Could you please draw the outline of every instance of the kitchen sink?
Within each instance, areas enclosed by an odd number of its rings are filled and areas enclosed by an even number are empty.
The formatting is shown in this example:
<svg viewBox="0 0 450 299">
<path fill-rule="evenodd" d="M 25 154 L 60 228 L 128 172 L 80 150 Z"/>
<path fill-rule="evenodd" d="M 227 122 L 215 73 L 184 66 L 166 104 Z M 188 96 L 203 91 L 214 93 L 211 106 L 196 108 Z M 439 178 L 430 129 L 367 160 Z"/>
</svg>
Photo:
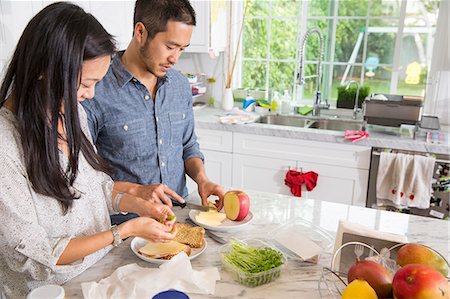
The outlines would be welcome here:
<svg viewBox="0 0 450 299">
<path fill-rule="evenodd" d="M 267 116 L 263 116 L 257 121 L 255 122 L 260 123 L 286 126 L 303 127 L 307 127 L 312 124 L 315 120 L 310 119 L 297 116 L 277 115 L 265 115 Z"/>
<path fill-rule="evenodd" d="M 346 120 L 338 119 L 316 118 L 310 118 L 298 116 L 280 115 L 267 115 L 262 117 L 255 122 L 258 123 L 269 124 L 274 125 L 289 126 L 305 128 L 310 128 L 317 129 L 338 131 L 355 130 L 361 130 L 363 126 L 363 123 L 359 121 Z"/>
<path fill-rule="evenodd" d="M 363 126 L 362 122 L 344 120 L 330 119 L 322 119 L 314 122 L 308 126 L 308 128 L 312 128 L 328 130 L 342 131 L 351 130 L 357 130 L 355 131 L 361 130 Z"/>
</svg>

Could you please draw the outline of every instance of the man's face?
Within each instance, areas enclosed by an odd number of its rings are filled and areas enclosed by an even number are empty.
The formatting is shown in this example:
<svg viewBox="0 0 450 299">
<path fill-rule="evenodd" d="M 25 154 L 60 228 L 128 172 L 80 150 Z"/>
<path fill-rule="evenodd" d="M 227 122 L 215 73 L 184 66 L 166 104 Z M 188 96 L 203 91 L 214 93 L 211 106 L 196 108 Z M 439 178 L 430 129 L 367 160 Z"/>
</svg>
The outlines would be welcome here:
<svg viewBox="0 0 450 299">
<path fill-rule="evenodd" d="M 178 60 L 185 48 L 189 46 L 190 40 L 192 35 L 193 27 L 192 25 L 188 25 L 181 22 L 169 21 L 167 24 L 167 31 L 157 33 L 151 41 L 148 36 L 144 44 L 140 49 L 140 57 L 147 70 L 148 71 L 157 77 L 164 77 L 166 73 Z"/>
</svg>

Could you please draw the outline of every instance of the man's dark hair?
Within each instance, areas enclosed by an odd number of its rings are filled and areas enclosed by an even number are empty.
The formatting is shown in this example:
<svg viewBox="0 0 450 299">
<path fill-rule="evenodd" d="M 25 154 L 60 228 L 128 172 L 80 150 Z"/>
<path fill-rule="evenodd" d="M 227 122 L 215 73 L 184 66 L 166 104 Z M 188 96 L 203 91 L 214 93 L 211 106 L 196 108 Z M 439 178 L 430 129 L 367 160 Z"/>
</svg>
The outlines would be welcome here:
<svg viewBox="0 0 450 299">
<path fill-rule="evenodd" d="M 188 0 L 137 0 L 135 5 L 134 18 L 134 27 L 138 22 L 142 22 L 147 30 L 149 39 L 153 39 L 157 33 L 166 31 L 168 21 L 172 21 L 181 22 L 185 24 L 195 26 L 196 24 L 196 19 L 195 12 Z"/>
<path fill-rule="evenodd" d="M 80 82 L 83 61 L 111 55 L 115 52 L 115 43 L 113 38 L 92 15 L 75 5 L 63 2 L 58 2 L 47 6 L 31 19 L 20 38 L 0 88 L 0 107 L 2 107 L 11 94 L 13 107 L 17 122 L 28 177 L 36 193 L 55 198 L 60 201 L 64 212 L 68 211 L 74 201 L 79 195 L 74 190 L 73 185 L 78 173 L 78 166 L 80 150 L 91 166 L 95 169 L 103 171 L 108 169 L 106 163 L 98 156 L 90 142 L 81 130 L 78 112 L 77 89 Z M 58 144 L 58 121 L 61 117 L 64 124 L 67 142 L 69 149 L 67 167 L 61 166 Z M 64 107 L 64 116 L 61 115 L 61 107 Z"/>
</svg>

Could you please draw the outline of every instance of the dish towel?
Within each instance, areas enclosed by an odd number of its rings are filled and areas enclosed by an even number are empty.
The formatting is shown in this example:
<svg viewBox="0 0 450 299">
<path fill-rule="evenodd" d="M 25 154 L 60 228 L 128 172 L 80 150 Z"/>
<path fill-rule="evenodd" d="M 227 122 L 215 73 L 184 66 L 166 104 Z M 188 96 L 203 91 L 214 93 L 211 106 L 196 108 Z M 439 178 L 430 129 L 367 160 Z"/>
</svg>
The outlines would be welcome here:
<svg viewBox="0 0 450 299">
<path fill-rule="evenodd" d="M 411 207 L 416 207 L 422 209 L 430 208 L 431 188 L 431 183 L 435 161 L 435 157 L 427 157 L 420 155 L 413 155 L 398 153 L 393 153 L 381 152 L 377 178 L 377 205 L 384 205 L 388 203 L 393 204 L 398 208 Z"/>
<path fill-rule="evenodd" d="M 307 191 L 312 191 L 316 187 L 318 178 L 318 174 L 312 171 L 307 172 L 305 173 L 299 172 L 295 170 L 290 170 L 286 173 L 285 180 L 285 184 L 290 187 L 291 193 L 295 196 L 302 197 L 302 185 L 305 184 Z"/>
</svg>

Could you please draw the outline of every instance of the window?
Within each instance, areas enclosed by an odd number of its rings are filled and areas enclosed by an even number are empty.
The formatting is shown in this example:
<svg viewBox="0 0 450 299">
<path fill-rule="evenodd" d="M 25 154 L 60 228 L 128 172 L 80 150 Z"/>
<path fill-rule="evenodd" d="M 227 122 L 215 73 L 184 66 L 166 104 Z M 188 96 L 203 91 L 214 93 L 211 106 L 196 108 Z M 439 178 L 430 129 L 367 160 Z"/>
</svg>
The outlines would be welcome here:
<svg viewBox="0 0 450 299">
<path fill-rule="evenodd" d="M 315 90 L 315 79 L 308 79 L 302 89 L 298 88 L 295 83 L 298 70 L 299 53 L 298 52 L 303 34 L 309 29 L 315 27 L 319 28 L 324 38 L 325 50 L 323 55 L 321 90 L 323 99 L 328 99 L 333 106 L 337 97 L 337 87 L 351 80 L 355 80 L 370 87 L 371 92 L 424 96 L 427 73 L 430 65 L 439 1 L 425 0 L 404 1 L 398 0 L 347 0 L 343 1 L 315 0 L 306 1 L 292 0 L 272 0 L 266 1 L 252 0 L 247 13 L 243 39 L 241 65 L 241 86 L 245 88 L 256 88 L 269 89 L 281 92 L 286 89 L 291 93 L 296 92 L 296 98 L 302 104 L 311 103 Z M 305 59 L 305 76 L 314 76 L 317 70 L 318 37 L 311 36 L 306 44 Z"/>
</svg>

